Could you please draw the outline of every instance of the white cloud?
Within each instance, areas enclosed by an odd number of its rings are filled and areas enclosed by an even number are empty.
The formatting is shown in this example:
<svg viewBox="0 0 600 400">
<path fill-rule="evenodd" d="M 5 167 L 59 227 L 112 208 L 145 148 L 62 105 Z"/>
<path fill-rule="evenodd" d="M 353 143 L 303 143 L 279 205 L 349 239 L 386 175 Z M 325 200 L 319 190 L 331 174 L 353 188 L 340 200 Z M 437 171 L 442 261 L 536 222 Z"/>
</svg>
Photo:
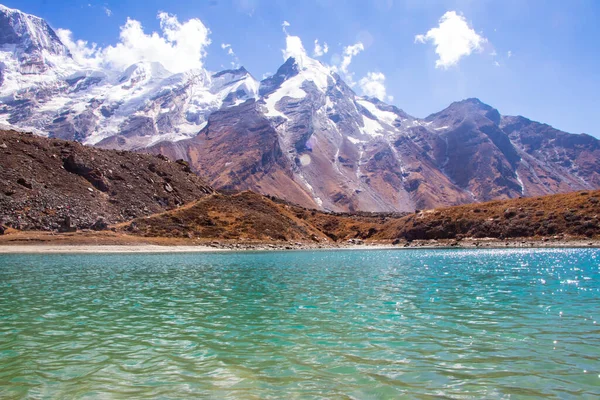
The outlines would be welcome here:
<svg viewBox="0 0 600 400">
<path fill-rule="evenodd" d="M 232 47 L 231 44 L 228 44 L 222 43 L 221 46 L 222 49 L 227 51 L 227 54 L 232 57 L 233 57 L 233 61 L 230 62 L 232 68 L 238 68 L 240 67 L 239 60 Z"/>
<path fill-rule="evenodd" d="M 227 49 L 227 53 L 228 55 L 235 56 L 235 54 L 231 46 L 231 44 L 223 44 L 225 43 L 221 44 L 221 48 L 224 50 Z"/>
<path fill-rule="evenodd" d="M 286 38 L 286 49 L 282 50 L 284 60 L 286 60 L 290 57 L 293 57 L 298 60 L 306 56 L 306 51 L 303 46 L 301 39 L 297 36 L 293 36 L 287 35 Z"/>
<path fill-rule="evenodd" d="M 103 7 L 104 11 L 109 18 L 112 14 L 112 10 L 105 6 Z"/>
<path fill-rule="evenodd" d="M 499 67 L 500 65 L 498 61 L 494 61 L 494 66 Z"/>
<path fill-rule="evenodd" d="M 357 42 L 356 44 L 345 47 L 343 53 L 343 57 L 342 61 L 340 65 L 340 69 L 344 74 L 348 74 L 348 68 L 351 63 L 353 57 L 357 55 L 364 50 L 364 46 L 361 42 Z"/>
<path fill-rule="evenodd" d="M 118 70 L 123 70 L 134 63 L 142 61 L 159 62 L 168 70 L 175 73 L 203 67 L 203 60 L 206 55 L 206 47 L 211 43 L 209 29 L 203 24 L 201 20 L 196 18 L 180 23 L 175 15 L 160 12 L 157 17 L 160 22 L 161 32 L 145 33 L 140 22 L 136 20 L 130 19 L 121 27 L 120 40 L 116 45 L 98 49 L 95 44 L 89 45 L 84 41 L 73 41 L 71 32 L 67 30 L 59 30 L 59 36 L 63 42 L 71 51 L 75 59 L 85 65 L 92 66 L 106 66 Z"/>
<path fill-rule="evenodd" d="M 507 57 L 510 58 L 512 57 L 512 51 L 509 50 L 507 53 Z"/>
<path fill-rule="evenodd" d="M 315 57 L 319 57 L 324 55 L 324 54 L 328 53 L 329 48 L 327 43 L 325 41 L 322 46 L 318 41 L 318 39 L 315 39 L 314 44 L 314 49 L 313 54 Z"/>
<path fill-rule="evenodd" d="M 349 71 L 349 67 L 352 61 L 353 57 L 357 55 L 364 50 L 364 46 L 362 42 L 358 42 L 353 45 L 351 45 L 344 47 L 343 52 L 342 58 L 338 66 L 334 61 L 334 65 L 330 66 L 330 69 L 334 72 L 341 73 L 346 82 L 350 87 L 354 87 L 356 84 L 353 79 L 354 73 Z M 338 57 L 334 57 L 335 60 Z"/>
<path fill-rule="evenodd" d="M 464 16 L 458 14 L 454 11 L 448 11 L 439 19 L 439 26 L 431 29 L 425 34 L 415 35 L 415 43 L 421 43 L 432 42 L 439 57 L 436 61 L 436 68 L 442 68 L 446 69 L 451 66 L 456 65 L 462 57 L 470 55 L 474 51 L 481 51 L 483 44 L 487 42 L 487 39 L 481 36 L 469 26 Z"/>
<path fill-rule="evenodd" d="M 394 97 L 386 95 L 385 79 L 385 75 L 380 72 L 368 72 L 366 76 L 360 79 L 358 83 L 361 90 L 364 95 L 371 97 L 375 97 L 383 101 L 392 101 Z"/>
<path fill-rule="evenodd" d="M 302 43 L 302 40 L 297 36 L 293 36 L 288 33 L 286 28 L 290 26 L 290 24 L 287 20 L 282 23 L 282 28 L 286 36 L 286 48 L 282 50 L 283 57 L 284 61 L 291 57 L 295 58 L 297 62 L 303 63 L 303 60 L 307 57 L 307 53 Z"/>
<path fill-rule="evenodd" d="M 101 60 L 98 54 L 99 51 L 95 43 L 89 45 L 87 41 L 79 40 L 75 41 L 72 36 L 72 32 L 70 30 L 58 28 L 56 32 L 61 41 L 70 51 L 74 60 L 79 63 L 87 67 L 97 67 L 101 64 Z"/>
</svg>

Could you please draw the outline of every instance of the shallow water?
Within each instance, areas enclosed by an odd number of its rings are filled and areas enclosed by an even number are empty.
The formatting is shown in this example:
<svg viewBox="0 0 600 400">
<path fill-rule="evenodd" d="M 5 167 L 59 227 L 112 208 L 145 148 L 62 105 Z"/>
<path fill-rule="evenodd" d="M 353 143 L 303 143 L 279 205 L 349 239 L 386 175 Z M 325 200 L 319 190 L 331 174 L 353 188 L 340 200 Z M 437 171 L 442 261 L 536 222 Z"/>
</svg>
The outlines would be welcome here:
<svg viewBox="0 0 600 400">
<path fill-rule="evenodd" d="M 600 396 L 600 260 L 598 249 L 534 250 L 401 250 L 290 252 L 206 254 L 0 255 L 0 398 L 313 398 L 391 399 L 403 396 L 417 398 L 537 398 L 541 397 L 594 398 Z"/>
</svg>

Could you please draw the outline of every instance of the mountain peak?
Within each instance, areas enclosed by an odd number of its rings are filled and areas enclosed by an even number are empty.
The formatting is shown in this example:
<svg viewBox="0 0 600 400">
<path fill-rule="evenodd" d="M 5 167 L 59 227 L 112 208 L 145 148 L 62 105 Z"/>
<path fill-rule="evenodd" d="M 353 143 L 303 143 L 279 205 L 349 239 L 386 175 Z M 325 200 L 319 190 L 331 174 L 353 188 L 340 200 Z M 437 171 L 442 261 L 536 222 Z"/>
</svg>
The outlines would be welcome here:
<svg viewBox="0 0 600 400">
<path fill-rule="evenodd" d="M 216 93 L 219 92 L 223 98 L 224 104 L 229 105 L 235 105 L 240 104 L 248 99 L 257 97 L 259 82 L 243 67 L 221 71 L 212 75 L 212 91 Z"/>
<path fill-rule="evenodd" d="M 479 105 L 487 105 L 484 103 L 478 98 L 472 97 L 474 98 L 468 98 L 457 102 L 460 103 L 469 103 Z"/>
<path fill-rule="evenodd" d="M 487 111 L 492 109 L 494 108 L 490 106 L 479 99 L 477 98 L 468 98 L 463 100 L 455 102 L 450 105 L 450 107 L 457 105 L 463 107 L 468 107 L 472 109 L 478 109 Z"/>
<path fill-rule="evenodd" d="M 121 75 L 118 80 L 121 83 L 134 84 L 147 81 L 151 79 L 163 79 L 169 76 L 170 74 L 160 62 L 154 62 L 140 61 L 128 67 Z"/>
<path fill-rule="evenodd" d="M 477 98 L 468 98 L 463 100 L 451 103 L 448 107 L 441 111 L 430 115 L 426 119 L 427 121 L 440 120 L 445 120 L 444 124 L 449 121 L 461 121 L 469 116 L 471 118 L 477 115 L 485 117 L 497 125 L 500 124 L 501 116 L 498 110 L 484 103 Z"/>
<path fill-rule="evenodd" d="M 0 5 L 0 45 L 11 44 L 15 45 L 22 51 L 29 53 L 45 50 L 54 55 L 70 56 L 70 53 L 50 26 L 42 18 Z"/>
<path fill-rule="evenodd" d="M 223 76 L 229 74 L 236 76 L 250 75 L 250 74 L 242 65 L 240 68 L 234 69 L 228 69 L 221 71 L 218 72 L 212 75 L 212 78 L 218 78 Z"/>
<path fill-rule="evenodd" d="M 260 82 L 259 93 L 260 96 L 264 96 L 274 91 L 286 80 L 299 74 L 299 70 L 298 65 L 294 57 L 289 57 L 278 69 L 276 73 L 273 75 L 264 79 Z"/>
<path fill-rule="evenodd" d="M 336 80 L 331 70 L 319 61 L 311 58 L 304 54 L 294 54 L 286 59 L 286 61 L 282 64 L 274 75 L 261 81 L 259 94 L 262 96 L 268 95 L 276 90 L 285 82 L 293 78 L 298 81 L 297 83 L 300 87 L 305 81 L 309 81 L 313 83 L 322 91 L 326 90 L 330 81 L 330 77 L 334 82 Z"/>
<path fill-rule="evenodd" d="M 30 14 L 25 13 L 17 9 L 14 9 L 6 6 L 2 4 L 0 4 L 0 13 L 11 14 L 20 14 L 24 15 L 28 17 L 35 18 L 39 20 L 41 20 L 41 18 Z"/>
<path fill-rule="evenodd" d="M 42 18 L 0 5 L 0 46 L 6 51 L 11 52 L 16 62 L 14 68 L 19 72 L 25 74 L 34 74 L 46 72 L 51 66 L 64 63 L 51 57 L 57 57 L 61 60 L 65 57 L 71 58 L 71 54 L 51 27 Z"/>
</svg>

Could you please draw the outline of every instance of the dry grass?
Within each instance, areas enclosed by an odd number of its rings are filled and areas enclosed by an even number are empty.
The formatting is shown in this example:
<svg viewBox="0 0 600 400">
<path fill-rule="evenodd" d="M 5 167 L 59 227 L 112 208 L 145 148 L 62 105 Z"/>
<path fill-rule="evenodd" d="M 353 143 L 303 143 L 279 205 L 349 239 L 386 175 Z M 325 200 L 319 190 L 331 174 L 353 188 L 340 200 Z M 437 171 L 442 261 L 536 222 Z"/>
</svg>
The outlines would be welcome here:
<svg viewBox="0 0 600 400">
<path fill-rule="evenodd" d="M 480 238 L 487 237 L 503 239 L 508 238 L 525 238 L 564 235 L 579 237 L 594 237 L 600 234 L 599 220 L 600 212 L 600 191 L 583 191 L 572 193 L 474 204 L 423 211 L 388 223 L 375 237 L 380 239 L 403 238 L 408 240 L 425 239 L 448 239 L 468 237 Z"/>
<path fill-rule="evenodd" d="M 185 207 L 148 217 L 136 219 L 130 223 L 117 226 L 122 231 L 146 237 L 204 238 L 238 240 L 321 242 L 336 241 L 352 238 L 367 239 L 377 232 L 379 227 L 390 218 L 385 214 L 362 213 L 358 214 L 331 214 L 308 209 L 246 191 L 235 195 L 217 194 L 203 198 Z"/>
<path fill-rule="evenodd" d="M 58 235 L 48 232 L 22 232 L 9 229 L 4 236 L 0 236 L 0 244 L 20 243 L 91 244 L 123 244 L 202 245 L 218 239 L 221 243 L 276 243 L 297 242 L 319 244 L 342 243 L 352 238 L 362 239 L 369 243 L 389 243 L 397 239 L 416 240 L 479 238 L 514 239 L 556 236 L 574 238 L 597 238 L 600 234 L 599 220 L 600 212 L 600 190 L 475 204 L 423 211 L 408 215 L 367 213 L 351 214 L 328 213 L 307 209 L 251 192 L 245 192 L 232 195 L 214 194 L 176 209 L 113 226 L 114 232 L 80 232 Z"/>
</svg>

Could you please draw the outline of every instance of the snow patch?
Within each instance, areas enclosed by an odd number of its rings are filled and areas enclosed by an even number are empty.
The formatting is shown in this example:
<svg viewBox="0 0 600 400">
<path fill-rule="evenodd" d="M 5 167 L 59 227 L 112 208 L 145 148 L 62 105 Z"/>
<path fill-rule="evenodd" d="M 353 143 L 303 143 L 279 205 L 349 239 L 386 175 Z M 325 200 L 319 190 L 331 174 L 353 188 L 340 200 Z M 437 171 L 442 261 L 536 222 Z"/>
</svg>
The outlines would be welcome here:
<svg viewBox="0 0 600 400">
<path fill-rule="evenodd" d="M 388 140 L 388 144 L 393 153 L 394 154 L 400 168 L 402 175 L 401 179 L 404 180 L 404 175 L 406 172 L 404 166 L 404 164 L 402 158 L 397 150 L 392 143 Z"/>
<path fill-rule="evenodd" d="M 366 141 L 360 140 L 353 137 L 348 136 L 346 137 L 351 143 L 355 144 L 366 143 Z"/>
<path fill-rule="evenodd" d="M 357 100 L 357 102 L 366 109 L 379 120 L 389 125 L 393 125 L 393 124 L 398 117 L 395 113 L 381 110 L 374 104 L 369 101 L 362 99 Z"/>
<path fill-rule="evenodd" d="M 323 206 L 323 202 L 320 197 L 316 196 L 316 194 L 313 187 L 309 184 L 307 180 L 302 173 L 298 173 L 297 175 L 303 185 L 310 191 L 311 195 L 320 208 L 321 207 Z"/>
<path fill-rule="evenodd" d="M 364 155 L 364 151 L 360 149 L 359 154 L 359 155 L 357 163 L 356 177 L 360 180 L 361 174 L 361 168 L 360 168 L 363 155 Z"/>
<path fill-rule="evenodd" d="M 360 128 L 361 132 L 372 137 L 377 137 L 382 136 L 385 131 L 379 122 L 363 116 L 363 122 L 364 126 Z"/>
<path fill-rule="evenodd" d="M 329 96 L 326 96 L 326 99 L 325 106 L 327 110 L 333 109 L 334 105 L 334 104 L 331 100 Z"/>
<path fill-rule="evenodd" d="M 289 97 L 297 99 L 301 99 L 305 97 L 307 93 L 299 87 L 295 81 L 295 77 L 291 79 L 284 82 L 279 89 L 269 95 L 265 100 L 267 111 L 265 115 L 269 117 L 282 117 L 287 120 L 288 118 L 280 111 L 276 107 L 280 100 L 285 97 Z"/>
<path fill-rule="evenodd" d="M 299 73 L 285 81 L 281 85 L 277 90 L 269 95 L 265 100 L 267 111 L 266 115 L 269 117 L 282 117 L 287 120 L 288 118 L 280 111 L 276 107 L 280 100 L 286 97 L 300 99 L 304 98 L 307 94 L 301 87 L 307 82 L 312 82 L 321 92 L 325 93 L 329 85 L 329 78 L 333 79 L 329 70 L 318 61 L 305 56 L 294 56 Z M 327 95 L 326 102 L 326 106 L 329 107 L 333 105 Z"/>
<path fill-rule="evenodd" d="M 165 141 L 171 142 L 175 142 L 189 138 L 189 135 L 187 135 L 182 132 L 171 132 L 169 133 L 168 133 L 151 137 L 146 146 L 151 146 L 157 143 Z"/>
<path fill-rule="evenodd" d="M 519 174 L 518 170 L 515 170 L 516 177 L 521 187 L 521 194 L 524 195 L 524 192 L 525 190 L 523 182 Z"/>
</svg>

